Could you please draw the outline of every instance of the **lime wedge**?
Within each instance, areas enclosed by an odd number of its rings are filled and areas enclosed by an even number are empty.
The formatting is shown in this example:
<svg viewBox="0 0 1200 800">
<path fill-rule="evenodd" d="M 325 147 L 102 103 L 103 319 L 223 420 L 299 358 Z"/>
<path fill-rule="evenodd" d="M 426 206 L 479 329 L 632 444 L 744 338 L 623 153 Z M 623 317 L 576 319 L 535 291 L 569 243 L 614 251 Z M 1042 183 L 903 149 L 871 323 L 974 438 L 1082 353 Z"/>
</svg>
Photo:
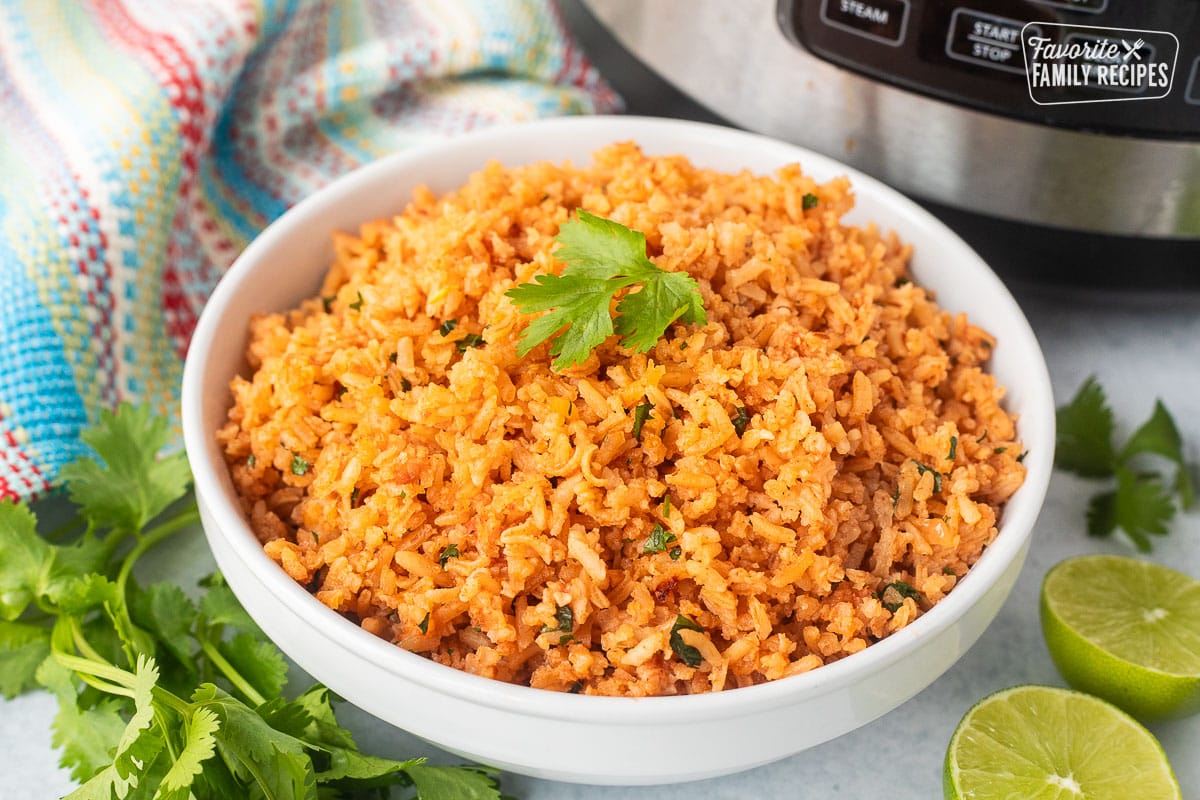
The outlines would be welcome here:
<svg viewBox="0 0 1200 800">
<path fill-rule="evenodd" d="M 1071 690 L 1041 686 L 1018 686 L 990 695 L 971 708 L 958 725 L 948 747 L 944 769 L 944 793 L 947 800 L 1159 800 L 1179 800 L 1181 791 L 1158 741 L 1133 718 L 1103 700 Z"/>
<path fill-rule="evenodd" d="M 1041 591 L 1041 614 L 1043 633 L 1052 658 L 1068 685 L 1111 701 L 1140 719 L 1182 716 L 1200 711 L 1200 582 L 1172 569 L 1132 558 L 1106 555 L 1079 556 L 1059 563 L 1046 574 Z"/>
</svg>

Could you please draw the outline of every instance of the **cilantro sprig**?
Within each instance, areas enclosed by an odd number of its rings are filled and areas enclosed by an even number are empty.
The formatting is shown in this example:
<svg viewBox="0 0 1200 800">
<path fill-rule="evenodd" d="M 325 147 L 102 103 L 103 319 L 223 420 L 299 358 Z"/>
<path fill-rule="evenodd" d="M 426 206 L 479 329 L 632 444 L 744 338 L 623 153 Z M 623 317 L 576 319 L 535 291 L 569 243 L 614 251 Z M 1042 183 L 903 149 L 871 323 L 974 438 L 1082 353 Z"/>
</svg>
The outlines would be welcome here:
<svg viewBox="0 0 1200 800">
<path fill-rule="evenodd" d="M 1101 385 L 1090 376 L 1069 403 L 1057 410 L 1057 444 L 1055 462 L 1058 468 L 1086 478 L 1115 480 L 1115 487 L 1092 496 L 1087 511 L 1087 530 L 1090 536 L 1107 537 L 1119 528 L 1125 532 L 1139 551 L 1151 551 L 1150 535 L 1165 535 L 1178 509 L 1188 510 L 1194 503 L 1194 490 L 1190 471 L 1184 456 L 1182 439 L 1172 417 L 1160 400 L 1156 400 L 1152 414 L 1119 449 L 1114 443 L 1115 418 Z M 1175 469 L 1170 477 L 1151 467 L 1164 460 Z"/>
<path fill-rule="evenodd" d="M 593 350 L 615 332 L 621 336 L 621 345 L 639 352 L 649 351 L 676 319 L 691 324 L 704 324 L 707 320 L 697 281 L 686 273 L 662 270 L 647 258 L 645 235 L 617 223 L 579 209 L 575 218 L 563 224 L 555 240 L 561 245 L 554 256 L 567 265 L 560 275 L 542 274 L 505 292 L 523 314 L 546 313 L 531 322 L 519 338 L 517 352 L 522 356 L 549 339 L 554 369 L 560 371 L 583 362 Z M 626 293 L 617 304 L 615 320 L 610 311 L 611 301 L 619 291 L 639 284 L 641 289 Z"/>
<path fill-rule="evenodd" d="M 0 501 L 0 691 L 9 698 L 38 687 L 52 691 L 60 707 L 53 724 L 53 742 L 62 749 L 61 762 L 82 785 L 68 799 L 170 800 L 234 798 L 325 799 L 388 796 L 389 786 L 405 789 L 402 797 L 423 800 L 500 800 L 495 774 L 481 767 L 432 767 L 419 758 L 399 761 L 365 755 L 335 717 L 330 691 L 318 684 L 287 700 L 287 662 L 250 619 L 219 574 L 202 581 L 197 600 L 172 583 L 138 584 L 133 571 L 143 554 L 198 521 L 197 505 L 185 496 L 191 479 L 183 453 L 157 457 L 170 439 L 168 423 L 143 408 L 127 406 L 101 416 L 99 426 L 82 435 L 95 453 L 63 468 L 62 477 L 79 518 L 53 534 L 40 535 L 36 514 L 26 505 Z"/>
</svg>

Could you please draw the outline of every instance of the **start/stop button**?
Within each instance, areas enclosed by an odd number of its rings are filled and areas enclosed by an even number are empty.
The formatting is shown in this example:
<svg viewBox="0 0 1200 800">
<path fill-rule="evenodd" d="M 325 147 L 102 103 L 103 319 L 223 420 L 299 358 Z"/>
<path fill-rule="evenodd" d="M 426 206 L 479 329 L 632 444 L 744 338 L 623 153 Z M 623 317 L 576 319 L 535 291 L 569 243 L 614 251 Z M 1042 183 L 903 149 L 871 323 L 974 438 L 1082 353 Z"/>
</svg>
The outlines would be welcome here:
<svg viewBox="0 0 1200 800">
<path fill-rule="evenodd" d="M 946 53 L 950 58 L 994 69 L 1021 74 L 1026 71 L 1020 33 L 1027 22 L 984 13 L 971 9 L 959 8 L 952 13 L 946 44 Z"/>
</svg>

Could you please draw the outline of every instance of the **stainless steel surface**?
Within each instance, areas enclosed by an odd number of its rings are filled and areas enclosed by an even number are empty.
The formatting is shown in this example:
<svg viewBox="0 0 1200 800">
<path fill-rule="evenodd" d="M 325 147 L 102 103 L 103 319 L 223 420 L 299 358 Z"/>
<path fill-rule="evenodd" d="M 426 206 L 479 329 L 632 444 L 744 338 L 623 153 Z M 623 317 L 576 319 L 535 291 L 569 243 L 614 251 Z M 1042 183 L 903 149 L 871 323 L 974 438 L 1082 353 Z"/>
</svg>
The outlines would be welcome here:
<svg viewBox="0 0 1200 800">
<path fill-rule="evenodd" d="M 846 162 L 920 198 L 1015 221 L 1086 231 L 1146 237 L 1200 237 L 1200 143 L 1107 136 L 1056 129 L 971 110 L 863 78 L 819 59 L 787 40 L 775 20 L 777 0 L 582 0 L 590 12 L 626 47 L 655 71 L 714 112 L 739 125 L 806 146 Z M 1138 103 L 1127 103 L 1128 113 L 1136 115 Z"/>
</svg>

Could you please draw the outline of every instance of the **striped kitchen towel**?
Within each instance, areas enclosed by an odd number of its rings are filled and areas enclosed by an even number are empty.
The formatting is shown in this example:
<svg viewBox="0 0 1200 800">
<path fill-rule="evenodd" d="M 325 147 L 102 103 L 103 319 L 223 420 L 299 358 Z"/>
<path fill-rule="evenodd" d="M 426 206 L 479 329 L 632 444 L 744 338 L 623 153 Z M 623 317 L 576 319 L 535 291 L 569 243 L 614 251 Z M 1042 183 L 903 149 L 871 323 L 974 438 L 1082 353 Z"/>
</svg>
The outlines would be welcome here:
<svg viewBox="0 0 1200 800">
<path fill-rule="evenodd" d="M 146 403 L 175 419 L 183 355 L 202 304 L 217 280 L 250 238 L 291 204 L 359 164 L 416 142 L 502 121 L 614 110 L 619 102 L 571 41 L 551 0 L 0 0 L 0 497 L 34 497 L 51 487 L 59 468 L 82 452 L 78 431 L 121 400 Z"/>
</svg>

